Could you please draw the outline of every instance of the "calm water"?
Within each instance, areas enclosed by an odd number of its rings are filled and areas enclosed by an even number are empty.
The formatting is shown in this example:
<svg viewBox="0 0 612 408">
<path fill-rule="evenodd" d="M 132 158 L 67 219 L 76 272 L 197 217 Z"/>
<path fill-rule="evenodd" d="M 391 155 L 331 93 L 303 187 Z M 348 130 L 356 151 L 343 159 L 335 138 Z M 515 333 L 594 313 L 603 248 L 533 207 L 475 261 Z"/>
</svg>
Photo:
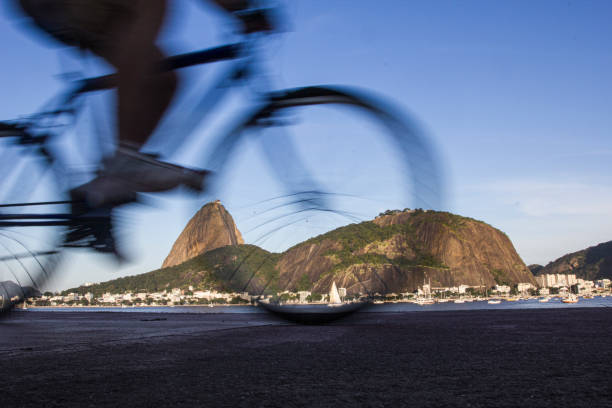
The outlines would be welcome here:
<svg viewBox="0 0 612 408">
<path fill-rule="evenodd" d="M 489 304 L 485 301 L 467 302 L 462 304 L 448 303 L 438 303 L 431 305 L 419 305 L 411 303 L 392 303 L 373 305 L 365 311 L 371 313 L 402 312 L 450 311 L 454 310 L 463 311 L 467 310 L 526 309 L 576 308 L 593 307 L 612 307 L 612 297 L 605 298 L 597 297 L 593 299 L 580 299 L 578 303 L 572 304 L 563 303 L 558 299 L 552 299 L 545 303 L 541 303 L 536 299 L 508 302 L 504 301 L 496 305 Z M 26 310 L 29 312 L 46 311 L 69 312 L 108 312 L 131 313 L 135 312 L 156 313 L 202 313 L 206 314 L 215 313 L 266 313 L 262 308 L 249 306 L 217 306 L 213 307 L 201 306 L 175 306 L 171 307 L 95 307 L 33 308 Z"/>
</svg>

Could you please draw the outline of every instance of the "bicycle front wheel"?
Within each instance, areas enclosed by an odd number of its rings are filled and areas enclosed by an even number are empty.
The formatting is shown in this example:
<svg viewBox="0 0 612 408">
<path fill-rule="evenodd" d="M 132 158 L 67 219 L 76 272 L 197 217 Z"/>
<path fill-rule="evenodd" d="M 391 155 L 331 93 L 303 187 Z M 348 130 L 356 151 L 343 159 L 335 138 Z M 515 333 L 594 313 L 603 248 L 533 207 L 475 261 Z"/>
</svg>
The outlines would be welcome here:
<svg viewBox="0 0 612 408">
<path fill-rule="evenodd" d="M 247 242 L 261 247 L 270 252 L 285 254 L 288 248 L 314 237 L 345 226 L 372 220 L 381 213 L 409 208 L 441 208 L 443 196 L 442 179 L 432 146 L 413 118 L 402 114 L 381 98 L 368 93 L 350 88 L 320 86 L 294 89 L 273 93 L 266 104 L 219 142 L 212 151 L 208 166 L 219 174 L 213 193 L 228 205 Z M 314 292 L 327 293 L 335 275 L 328 271 L 322 274 L 303 265 L 296 264 L 291 266 L 297 272 L 281 276 L 271 291 L 308 289 Z M 365 284 L 355 277 L 346 281 L 350 292 L 386 292 L 385 278 Z M 334 270 L 338 271 L 339 259 L 333 259 Z M 333 256 L 328 248 L 322 258 Z M 368 239 L 354 236 L 346 239 Z"/>
<path fill-rule="evenodd" d="M 58 222 L 56 214 L 66 210 L 66 199 L 61 192 L 59 176 L 44 148 L 43 139 L 30 136 L 17 126 L 0 124 L 0 173 L 2 177 L 0 184 L 0 316 L 11 310 L 17 305 L 33 301 L 43 293 L 59 262 L 64 227 Z"/>
</svg>

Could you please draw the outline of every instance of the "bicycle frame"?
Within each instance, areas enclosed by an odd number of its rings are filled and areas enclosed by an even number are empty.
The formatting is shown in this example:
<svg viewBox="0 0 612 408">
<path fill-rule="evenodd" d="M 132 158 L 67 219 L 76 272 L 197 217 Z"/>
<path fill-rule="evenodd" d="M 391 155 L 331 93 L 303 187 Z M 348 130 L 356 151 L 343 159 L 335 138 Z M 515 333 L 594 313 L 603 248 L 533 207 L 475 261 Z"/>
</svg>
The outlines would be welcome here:
<svg viewBox="0 0 612 408">
<path fill-rule="evenodd" d="M 237 83 L 249 75 L 252 68 L 254 57 L 252 42 L 246 41 L 173 56 L 161 61 L 159 71 L 168 71 L 222 61 L 233 61 L 217 78 L 191 110 L 176 115 L 159 127 L 151 138 L 159 138 L 160 133 L 172 133 L 171 142 L 162 151 L 164 156 L 170 156 L 183 145 L 192 132 L 224 98 L 231 88 L 229 84 Z M 0 138 L 4 132 L 20 136 L 19 144 L 45 144 L 57 135 L 50 134 L 34 136 L 27 130 L 37 128 L 37 120 L 67 114 L 77 117 L 79 109 L 76 102 L 83 96 L 90 93 L 111 89 L 116 86 L 116 73 L 97 77 L 88 78 L 78 81 L 70 91 L 60 95 L 57 108 L 41 112 L 34 116 L 35 120 L 31 122 L 0 122 Z M 40 214 L 6 214 L 0 214 L 0 227 L 51 226 L 71 225 L 76 218 L 69 214 L 54 213 Z M 0 207 L 19 207 L 43 205 L 67 204 L 71 201 L 3 204 Z M 48 159 L 55 162 L 62 160 L 50 152 Z M 97 217 L 90 217 L 86 220 L 79 217 L 79 221 L 95 222 Z M 261 104 L 268 100 L 268 96 L 261 96 Z M 60 163 L 59 168 L 66 167 L 64 163 Z M 182 135 L 178 141 L 176 135 Z M 177 127 L 181 129 L 168 130 Z M 99 219 L 106 220 L 106 216 Z"/>
</svg>

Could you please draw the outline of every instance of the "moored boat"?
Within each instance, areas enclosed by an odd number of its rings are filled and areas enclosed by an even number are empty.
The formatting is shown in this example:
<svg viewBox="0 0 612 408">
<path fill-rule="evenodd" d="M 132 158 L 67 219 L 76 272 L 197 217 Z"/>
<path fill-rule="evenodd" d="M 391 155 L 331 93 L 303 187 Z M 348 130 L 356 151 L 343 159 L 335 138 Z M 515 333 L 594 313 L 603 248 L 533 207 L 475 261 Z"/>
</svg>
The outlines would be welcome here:
<svg viewBox="0 0 612 408">
<path fill-rule="evenodd" d="M 564 303 L 577 303 L 578 301 L 578 296 L 573 294 L 569 294 L 569 295 L 561 300 Z"/>
<path fill-rule="evenodd" d="M 339 295 L 335 281 L 334 281 L 330 290 L 329 297 L 330 300 L 327 306 L 331 307 L 335 307 L 340 306 L 343 304 Z"/>
<path fill-rule="evenodd" d="M 427 305 L 434 304 L 435 302 L 433 299 L 429 298 L 417 298 L 416 303 L 420 305 Z"/>
</svg>

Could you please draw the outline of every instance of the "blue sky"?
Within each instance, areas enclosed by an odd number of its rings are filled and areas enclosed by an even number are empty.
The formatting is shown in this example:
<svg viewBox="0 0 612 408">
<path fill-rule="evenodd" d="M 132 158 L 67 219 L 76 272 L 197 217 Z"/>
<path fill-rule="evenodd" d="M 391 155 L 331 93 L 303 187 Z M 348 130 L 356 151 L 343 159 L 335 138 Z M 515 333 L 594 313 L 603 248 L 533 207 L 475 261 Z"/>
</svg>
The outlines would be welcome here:
<svg viewBox="0 0 612 408">
<path fill-rule="evenodd" d="M 271 77 L 277 87 L 292 87 L 316 84 L 354 85 L 376 91 L 416 118 L 439 152 L 447 187 L 445 210 L 483 220 L 508 234 L 525 263 L 546 263 L 566 253 L 612 239 L 612 117 L 611 113 L 612 31 L 612 2 L 602 1 L 367 1 L 292 0 L 286 3 L 288 33 L 272 41 L 267 54 Z M 2 45 L 0 118 L 9 118 L 35 111 L 43 102 L 63 86 L 58 74 L 79 63 L 56 48 L 21 27 L 18 19 L 6 12 L 0 20 L 0 39 Z M 63 275 L 52 284 L 54 288 L 148 271 L 159 266 L 186 222 L 202 203 L 173 195 L 157 201 L 155 208 L 126 210 L 123 218 L 129 219 L 134 250 L 133 263 L 119 267 L 99 256 L 86 254 L 73 255 Z M 170 52 L 193 50 L 223 43 L 228 38 L 224 17 L 209 7 L 201 7 L 188 0 L 177 0 L 175 13 L 170 17 L 161 43 Z M 247 201 L 244 190 L 224 205 L 237 217 L 238 226 Z M 214 116 L 220 122 L 239 105 L 240 97 L 234 98 Z M 214 67 L 185 75 L 203 82 L 214 76 Z M 215 126 L 197 129 L 197 137 L 208 138 Z M 186 164 L 197 165 L 197 158 L 182 152 Z M 90 72 L 102 72 L 108 68 L 90 62 Z M 270 181 L 258 179 L 268 193 Z M 246 234 L 247 241 L 257 236 Z"/>
</svg>

